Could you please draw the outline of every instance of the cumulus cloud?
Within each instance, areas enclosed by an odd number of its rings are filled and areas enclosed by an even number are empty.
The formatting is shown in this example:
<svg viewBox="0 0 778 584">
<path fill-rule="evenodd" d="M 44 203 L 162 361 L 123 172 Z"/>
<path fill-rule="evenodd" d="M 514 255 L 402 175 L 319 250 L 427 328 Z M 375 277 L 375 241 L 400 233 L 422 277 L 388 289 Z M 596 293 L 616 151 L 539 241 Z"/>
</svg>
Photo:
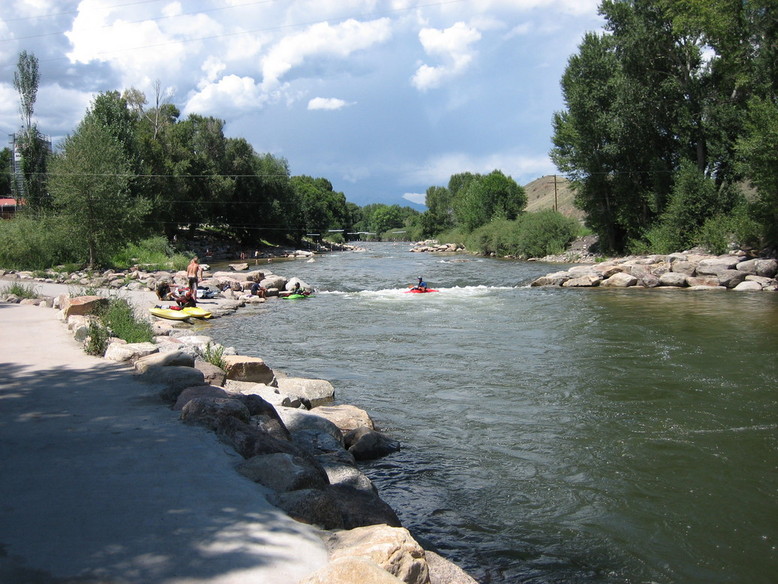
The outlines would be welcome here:
<svg viewBox="0 0 778 584">
<path fill-rule="evenodd" d="M 547 156 L 529 156 L 522 154 L 503 152 L 480 155 L 459 152 L 441 154 L 430 158 L 420 166 L 408 169 L 405 177 L 408 182 L 432 185 L 446 185 L 452 175 L 467 172 L 487 174 L 495 170 L 500 170 L 521 183 L 524 176 L 536 177 L 554 172 L 554 165 Z"/>
<path fill-rule="evenodd" d="M 425 205 L 426 198 L 426 194 L 422 193 L 404 193 L 402 198 L 411 202 L 421 205 Z"/>
<path fill-rule="evenodd" d="M 391 35 L 391 22 L 387 17 L 362 23 L 351 18 L 334 26 L 326 22 L 317 23 L 303 32 L 285 37 L 272 47 L 262 62 L 263 86 L 267 91 L 277 87 L 282 79 L 291 69 L 304 63 L 307 59 L 318 56 L 331 56 L 345 58 L 358 51 L 386 41 Z"/>
<path fill-rule="evenodd" d="M 223 118 L 226 112 L 236 112 L 261 107 L 269 98 L 252 77 L 241 77 L 234 75 L 228 75 L 216 82 L 207 84 L 189 99 L 184 109 L 185 113 L 213 114 Z"/>
<path fill-rule="evenodd" d="M 338 110 L 353 104 L 338 98 L 330 98 L 316 97 L 308 101 L 307 110 Z"/>
<path fill-rule="evenodd" d="M 419 33 L 419 40 L 426 54 L 432 57 L 438 57 L 444 62 L 439 65 L 420 64 L 412 79 L 412 83 L 417 89 L 424 91 L 440 86 L 444 80 L 462 73 L 472 62 L 475 52 L 471 46 L 481 39 L 481 33 L 476 29 L 468 26 L 463 22 L 458 22 L 446 29 L 424 28 Z"/>
</svg>

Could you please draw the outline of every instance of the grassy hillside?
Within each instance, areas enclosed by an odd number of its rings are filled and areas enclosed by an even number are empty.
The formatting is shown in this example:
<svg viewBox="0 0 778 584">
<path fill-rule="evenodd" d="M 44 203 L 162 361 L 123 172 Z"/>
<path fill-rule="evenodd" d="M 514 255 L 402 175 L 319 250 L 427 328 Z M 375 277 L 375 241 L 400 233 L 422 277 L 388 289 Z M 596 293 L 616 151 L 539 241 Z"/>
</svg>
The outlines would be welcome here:
<svg viewBox="0 0 778 584">
<path fill-rule="evenodd" d="M 556 209 L 564 215 L 583 221 L 584 213 L 573 205 L 574 194 L 570 189 L 568 180 L 559 175 L 548 175 L 539 178 L 524 186 L 528 198 L 527 211 L 534 212 L 546 209 L 554 209 L 556 204 Z M 555 182 L 556 184 L 556 197 L 555 194 Z"/>
</svg>

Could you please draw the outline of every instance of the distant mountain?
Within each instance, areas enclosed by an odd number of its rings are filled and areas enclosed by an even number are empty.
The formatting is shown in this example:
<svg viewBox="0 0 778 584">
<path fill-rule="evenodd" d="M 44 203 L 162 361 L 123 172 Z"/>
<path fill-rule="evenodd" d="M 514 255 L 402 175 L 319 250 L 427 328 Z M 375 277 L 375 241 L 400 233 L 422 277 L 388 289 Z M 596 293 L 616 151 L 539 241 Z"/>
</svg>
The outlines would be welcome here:
<svg viewBox="0 0 778 584">
<path fill-rule="evenodd" d="M 564 215 L 583 221 L 585 213 L 573 205 L 574 194 L 569 187 L 569 180 L 559 175 L 548 175 L 539 178 L 524 186 L 528 200 L 526 211 L 533 212 L 555 208 Z"/>
</svg>

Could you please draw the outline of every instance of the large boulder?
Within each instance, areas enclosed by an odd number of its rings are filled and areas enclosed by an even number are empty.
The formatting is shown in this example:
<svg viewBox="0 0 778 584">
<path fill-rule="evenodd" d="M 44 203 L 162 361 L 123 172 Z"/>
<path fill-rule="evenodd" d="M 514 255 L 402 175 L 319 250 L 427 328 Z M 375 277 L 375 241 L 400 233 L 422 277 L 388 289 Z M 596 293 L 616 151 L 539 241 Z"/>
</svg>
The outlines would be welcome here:
<svg viewBox="0 0 778 584">
<path fill-rule="evenodd" d="M 396 527 L 401 527 L 401 522 L 394 511 L 376 492 L 362 490 L 342 484 L 338 485 L 332 485 L 327 489 L 333 493 L 345 530 L 363 526 L 384 524 Z"/>
<path fill-rule="evenodd" d="M 550 286 L 561 286 L 573 277 L 569 272 L 563 271 L 559 271 L 538 278 L 531 283 L 531 287 Z"/>
<path fill-rule="evenodd" d="M 298 582 L 298 584 L 398 584 L 403 581 L 390 574 L 373 562 L 367 559 L 359 557 L 343 557 L 329 563 L 309 576 Z"/>
<path fill-rule="evenodd" d="M 355 459 L 346 451 L 342 451 L 351 458 L 345 460 L 341 453 L 329 453 L 316 456 L 316 459 L 324 470 L 331 485 L 343 485 L 351 487 L 357 490 L 363 490 L 375 493 L 376 490 L 371 480 L 361 471 L 355 465 Z"/>
<path fill-rule="evenodd" d="M 778 262 L 774 259 L 768 259 L 760 258 L 758 259 L 752 259 L 738 263 L 736 267 L 737 270 L 746 272 L 747 274 L 771 278 L 775 277 L 778 272 Z"/>
<path fill-rule="evenodd" d="M 185 388 L 179 395 L 175 403 L 171 408 L 175 411 L 180 411 L 190 401 L 196 398 L 233 398 L 234 396 L 227 391 L 220 387 L 212 385 L 199 385 Z"/>
<path fill-rule="evenodd" d="M 139 374 L 138 378 L 144 382 L 163 386 L 159 394 L 163 400 L 170 403 L 174 403 L 185 388 L 204 384 L 204 378 L 202 372 L 191 367 L 179 366 L 163 366 L 155 365 L 147 368 L 144 372 Z"/>
<path fill-rule="evenodd" d="M 194 367 L 202 372 L 206 383 L 219 386 L 224 386 L 226 379 L 226 372 L 219 367 L 207 361 L 201 359 L 197 359 L 194 364 Z"/>
<path fill-rule="evenodd" d="M 659 277 L 659 285 L 666 287 L 683 287 L 687 286 L 687 279 L 689 276 L 683 272 L 666 272 Z"/>
<path fill-rule="evenodd" d="M 195 362 L 195 357 L 182 351 L 171 351 L 173 352 L 157 353 L 148 355 L 140 358 L 134 363 L 134 367 L 137 373 L 145 373 L 151 367 L 179 366 L 182 367 L 193 367 Z"/>
<path fill-rule="evenodd" d="M 345 445 L 356 460 L 360 461 L 376 459 L 401 450 L 399 442 L 388 438 L 381 433 L 368 428 L 359 428 L 349 432 L 344 437 Z"/>
<path fill-rule="evenodd" d="M 281 376 L 276 380 L 279 391 L 293 397 L 297 397 L 308 400 L 313 407 L 330 403 L 334 398 L 335 392 L 334 388 L 330 382 L 322 379 L 311 379 L 292 377 L 285 377 Z"/>
<path fill-rule="evenodd" d="M 638 282 L 638 278 L 630 274 L 622 272 L 617 272 L 606 279 L 602 281 L 600 285 L 604 287 L 618 287 L 622 288 L 635 286 Z"/>
<path fill-rule="evenodd" d="M 316 525 L 326 530 L 340 529 L 344 527 L 342 518 L 336 500 L 336 494 L 328 489 L 300 489 L 292 491 L 272 493 L 267 498 L 269 502 L 283 510 L 292 518 L 306 524 Z"/>
<path fill-rule="evenodd" d="M 234 448 L 243 458 L 247 459 L 260 454 L 285 453 L 297 456 L 306 457 L 303 452 L 290 442 L 278 438 L 259 427 L 240 421 L 232 416 L 221 421 L 216 430 L 220 439 Z"/>
<path fill-rule="evenodd" d="M 220 423 L 228 417 L 232 417 L 247 423 L 251 420 L 248 408 L 238 400 L 227 398 L 199 397 L 187 402 L 181 410 L 181 420 L 189 424 L 201 425 L 215 431 Z"/>
<path fill-rule="evenodd" d="M 237 391 L 245 395 L 258 395 L 274 406 L 279 407 L 300 408 L 304 406 L 302 398 L 289 396 L 280 392 L 278 388 L 262 383 L 244 382 L 227 379 L 224 386 L 231 391 Z"/>
<path fill-rule="evenodd" d="M 342 432 L 334 423 L 327 419 L 314 413 L 305 410 L 279 407 L 276 411 L 292 435 L 305 431 L 308 432 L 327 435 L 340 445 L 341 449 L 344 447 L 343 436 Z"/>
<path fill-rule="evenodd" d="M 84 315 L 93 314 L 107 306 L 109 302 L 107 298 L 92 295 L 90 296 L 81 296 L 67 299 L 64 304 L 62 309 L 66 320 L 70 315 Z"/>
<path fill-rule="evenodd" d="M 429 584 L 429 571 L 424 550 L 413 538 L 406 528 L 384 525 L 373 525 L 335 532 L 326 538 L 331 560 L 348 557 L 361 557 L 372 561 L 391 574 L 407 584 Z"/>
<path fill-rule="evenodd" d="M 709 275 L 699 275 L 697 276 L 691 276 L 686 278 L 686 281 L 689 287 L 699 288 L 706 287 L 719 287 L 719 279 L 717 276 Z"/>
<path fill-rule="evenodd" d="M 266 274 L 265 278 L 261 280 L 260 285 L 268 290 L 272 289 L 281 290 L 285 289 L 287 281 L 285 277 L 273 274 Z"/>
<path fill-rule="evenodd" d="M 688 261 L 682 260 L 680 261 L 673 261 L 671 264 L 671 271 L 674 272 L 690 276 L 695 275 L 696 263 Z"/>
<path fill-rule="evenodd" d="M 758 282 L 754 281 L 743 281 L 733 288 L 733 290 L 738 291 L 762 291 L 763 289 L 762 285 Z"/>
<path fill-rule="evenodd" d="M 426 550 L 425 555 L 429 570 L 430 580 L 430 584 L 477 584 L 479 583 L 458 566 L 445 558 L 432 551 Z"/>
<path fill-rule="evenodd" d="M 717 275 L 718 280 L 720 285 L 724 286 L 730 289 L 736 287 L 739 283 L 743 282 L 748 274 L 742 271 L 734 269 L 720 271 Z"/>
<path fill-rule="evenodd" d="M 306 459 L 285 453 L 275 453 L 263 455 L 257 455 L 239 464 L 236 470 L 249 479 L 277 492 L 286 492 L 304 489 L 324 489 L 329 483 L 327 475 L 321 467 Z"/>
<path fill-rule="evenodd" d="M 699 275 L 717 275 L 722 271 L 735 269 L 740 260 L 739 256 L 719 256 L 719 257 L 703 259 L 698 262 L 696 269 L 696 273 Z"/>
<path fill-rule="evenodd" d="M 247 382 L 251 382 L 269 384 L 273 383 L 275 376 L 272 370 L 261 358 L 236 355 L 228 355 L 223 357 L 227 379 Z"/>
<path fill-rule="evenodd" d="M 140 343 L 115 343 L 110 344 L 106 350 L 104 357 L 107 359 L 120 362 L 133 361 L 138 359 L 158 352 L 158 347 L 153 343 L 148 342 Z"/>
<path fill-rule="evenodd" d="M 345 405 L 319 406 L 312 409 L 311 413 L 327 419 L 333 423 L 344 433 L 361 427 L 365 427 L 375 429 L 374 422 L 366 411 L 355 406 L 343 404 Z"/>
<path fill-rule="evenodd" d="M 599 285 L 602 280 L 602 276 L 598 274 L 586 274 L 581 276 L 572 278 L 566 281 L 561 285 L 564 287 L 594 287 Z"/>
</svg>

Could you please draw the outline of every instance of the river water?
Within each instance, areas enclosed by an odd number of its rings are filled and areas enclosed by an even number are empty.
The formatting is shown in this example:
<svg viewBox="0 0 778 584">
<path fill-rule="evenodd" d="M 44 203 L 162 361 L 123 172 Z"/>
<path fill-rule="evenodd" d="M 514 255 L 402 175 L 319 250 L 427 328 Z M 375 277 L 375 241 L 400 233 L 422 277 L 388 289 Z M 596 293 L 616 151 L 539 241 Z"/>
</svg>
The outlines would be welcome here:
<svg viewBox="0 0 778 584">
<path fill-rule="evenodd" d="M 403 443 L 402 451 L 363 468 L 418 541 L 455 561 L 482 583 L 775 583 L 778 576 L 778 293 L 758 293 L 528 288 L 529 281 L 560 266 L 482 258 L 409 253 L 409 244 L 367 244 L 367 251 L 339 253 L 267 266 L 288 277 L 297 276 L 318 289 L 314 298 L 298 301 L 276 301 L 209 323 L 206 333 L 243 354 L 263 357 L 270 366 L 296 376 L 328 379 L 336 387 L 336 401 L 366 408 L 384 432 Z M 422 295 L 403 292 L 420 275 L 441 292 Z"/>
</svg>

